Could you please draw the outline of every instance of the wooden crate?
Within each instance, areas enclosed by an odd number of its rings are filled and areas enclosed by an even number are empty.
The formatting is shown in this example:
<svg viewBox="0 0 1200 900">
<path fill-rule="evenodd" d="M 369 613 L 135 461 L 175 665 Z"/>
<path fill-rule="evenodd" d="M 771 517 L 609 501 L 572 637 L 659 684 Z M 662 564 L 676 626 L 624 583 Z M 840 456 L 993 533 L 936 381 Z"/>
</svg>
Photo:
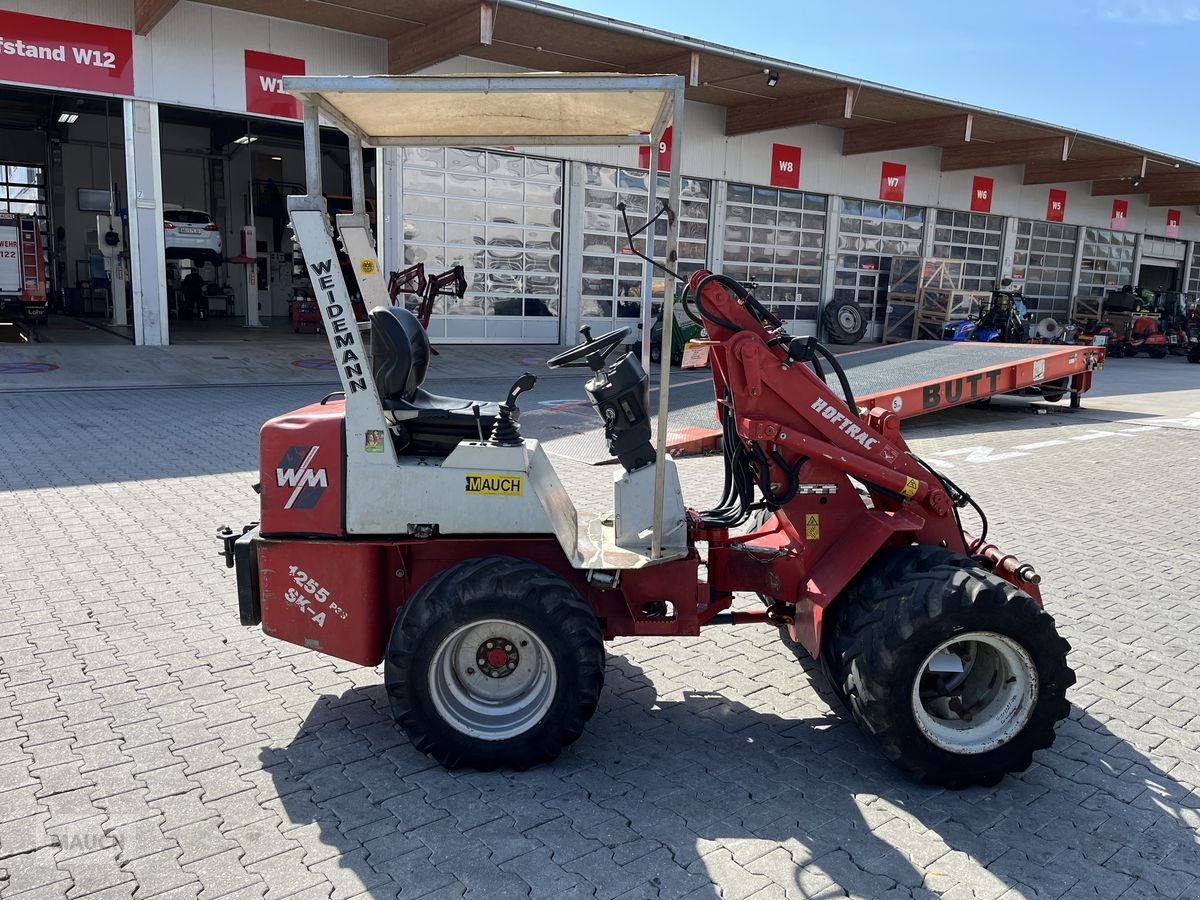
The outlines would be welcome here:
<svg viewBox="0 0 1200 900">
<path fill-rule="evenodd" d="M 926 289 L 941 290 L 956 290 L 961 289 L 964 262 L 930 257 L 892 257 L 888 285 L 889 292 L 900 294 L 917 294 Z"/>
<path fill-rule="evenodd" d="M 1099 296 L 1077 296 L 1072 302 L 1070 314 L 1070 320 L 1077 323 L 1084 324 L 1097 323 L 1101 321 L 1103 312 L 1103 298 Z"/>
<path fill-rule="evenodd" d="M 916 321 L 915 340 L 942 340 L 943 332 L 949 320 L 941 316 L 930 316 L 918 315 Z"/>
<path fill-rule="evenodd" d="M 883 331 L 883 343 L 893 343 L 912 340 L 916 330 L 916 304 L 897 300 L 889 299 L 887 306 Z"/>
</svg>

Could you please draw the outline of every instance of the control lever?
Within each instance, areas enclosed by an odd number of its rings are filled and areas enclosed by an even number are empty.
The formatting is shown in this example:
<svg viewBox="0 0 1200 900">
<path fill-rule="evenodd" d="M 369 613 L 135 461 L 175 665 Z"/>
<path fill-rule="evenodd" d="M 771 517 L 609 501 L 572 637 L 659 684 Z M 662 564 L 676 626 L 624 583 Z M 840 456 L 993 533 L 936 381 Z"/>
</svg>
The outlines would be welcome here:
<svg viewBox="0 0 1200 900">
<path fill-rule="evenodd" d="M 520 394 L 531 390 L 537 382 L 537 377 L 531 373 L 526 372 L 514 382 L 505 400 L 499 407 L 499 413 L 495 421 L 489 440 L 493 445 L 504 446 L 520 446 L 523 440 L 517 420 L 518 413 L 517 401 Z"/>
<path fill-rule="evenodd" d="M 472 406 L 472 411 L 475 418 L 479 440 L 482 443 L 484 439 L 482 431 L 481 414 L 481 405 L 475 402 Z"/>
</svg>

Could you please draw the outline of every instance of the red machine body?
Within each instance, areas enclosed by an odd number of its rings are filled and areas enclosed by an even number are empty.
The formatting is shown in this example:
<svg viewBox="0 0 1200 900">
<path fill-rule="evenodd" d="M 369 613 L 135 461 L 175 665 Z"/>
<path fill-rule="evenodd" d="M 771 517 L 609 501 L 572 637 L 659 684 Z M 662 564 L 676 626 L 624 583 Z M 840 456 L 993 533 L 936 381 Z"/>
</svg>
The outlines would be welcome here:
<svg viewBox="0 0 1200 900">
<path fill-rule="evenodd" d="M 33 216 L 0 212 L 0 312 L 19 314 L 28 321 L 45 321 L 48 317 L 46 265 L 38 222 Z"/>
<path fill-rule="evenodd" d="M 760 483 L 797 485 L 755 531 L 739 536 L 707 524 L 702 513 L 689 509 L 689 554 L 684 558 L 595 578 L 575 567 L 554 536 L 455 535 L 358 537 L 345 533 L 343 401 L 311 405 L 266 422 L 261 433 L 262 512 L 257 543 L 262 626 L 272 636 L 364 665 L 379 663 L 396 613 L 426 582 L 455 564 L 487 553 L 532 560 L 566 578 L 595 611 L 605 639 L 627 635 L 693 636 L 713 621 L 762 621 L 785 626 L 813 657 L 820 654 L 826 613 L 851 581 L 884 545 L 917 543 L 945 547 L 975 559 L 1040 601 L 1036 575 L 1029 566 L 964 533 L 946 483 L 911 454 L 891 409 L 854 410 L 806 364 L 795 360 L 770 327 L 759 321 L 732 291 L 697 272 L 688 289 L 698 288 L 712 345 L 712 371 L 720 419 L 731 421 L 745 451 L 760 454 Z M 737 591 L 758 592 L 770 605 L 757 611 L 726 614 Z M 708 580 L 699 578 L 703 561 Z"/>
</svg>

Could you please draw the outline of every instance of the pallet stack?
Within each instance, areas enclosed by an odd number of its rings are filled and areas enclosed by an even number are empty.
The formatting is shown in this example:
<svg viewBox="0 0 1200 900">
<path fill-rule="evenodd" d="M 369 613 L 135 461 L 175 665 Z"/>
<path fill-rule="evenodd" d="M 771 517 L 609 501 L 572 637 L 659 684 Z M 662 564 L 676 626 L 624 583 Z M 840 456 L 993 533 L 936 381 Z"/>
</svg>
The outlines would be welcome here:
<svg viewBox="0 0 1200 900">
<path fill-rule="evenodd" d="M 916 339 L 941 339 L 944 326 L 949 322 L 966 318 L 977 312 L 981 301 L 987 294 L 962 291 L 963 261 L 921 257 L 893 257 L 891 264 L 888 299 L 883 335 L 885 344 Z"/>
<path fill-rule="evenodd" d="M 1099 296 L 1076 296 L 1072 302 L 1069 320 L 1082 325 L 1097 324 L 1102 321 L 1103 307 L 1103 298 Z"/>
</svg>

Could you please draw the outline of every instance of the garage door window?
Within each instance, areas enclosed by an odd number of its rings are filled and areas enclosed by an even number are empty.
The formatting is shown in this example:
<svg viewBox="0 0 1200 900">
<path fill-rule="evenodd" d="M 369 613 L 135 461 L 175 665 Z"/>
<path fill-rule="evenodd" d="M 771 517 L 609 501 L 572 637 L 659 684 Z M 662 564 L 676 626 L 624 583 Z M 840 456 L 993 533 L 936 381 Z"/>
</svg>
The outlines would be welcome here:
<svg viewBox="0 0 1200 900">
<path fill-rule="evenodd" d="M 1024 292 L 1029 310 L 1046 315 L 1065 315 L 1070 305 L 1070 286 L 1077 244 L 1077 227 L 1069 225 L 1021 219 L 1018 223 L 1014 259 L 1014 280 L 1024 281 Z"/>
<path fill-rule="evenodd" d="M 827 198 L 823 195 L 731 183 L 727 185 L 722 267 L 723 274 L 738 280 L 759 282 L 756 297 L 766 303 L 782 320 L 815 320 L 820 291 L 826 217 Z"/>
<path fill-rule="evenodd" d="M 1188 293 L 1192 295 L 1193 302 L 1200 298 L 1200 242 L 1197 242 L 1193 247 L 1191 266 L 1187 289 Z"/>
<path fill-rule="evenodd" d="M 581 301 L 581 317 L 589 323 L 612 328 L 619 319 L 626 323 L 641 316 L 645 263 L 630 253 L 617 204 L 624 201 L 633 231 L 645 225 L 648 199 L 648 171 L 588 164 L 585 176 Z M 706 262 L 711 185 L 710 181 L 683 177 L 681 187 L 678 271 L 684 273 L 703 268 Z M 666 251 L 667 222 L 665 216 L 656 223 L 654 257 L 662 260 Z M 668 192 L 668 174 L 661 173 L 656 188 L 657 198 L 666 199 Z M 654 298 L 661 298 L 665 279 L 656 273 L 654 283 Z"/>
<path fill-rule="evenodd" d="M 963 288 L 972 291 L 989 291 L 994 288 L 999 276 L 1003 218 L 998 216 L 947 210 L 936 210 L 933 251 L 935 257 L 965 261 L 963 272 Z"/>
<path fill-rule="evenodd" d="M 1119 290 L 1122 286 L 1133 283 L 1133 270 L 1135 234 L 1091 227 L 1085 227 L 1079 287 L 1079 294 L 1086 296 L 1103 296 L 1108 290 Z"/>
<path fill-rule="evenodd" d="M 838 252 L 833 299 L 855 299 L 872 321 L 882 321 L 886 298 L 886 277 L 883 273 L 889 270 L 891 257 L 898 255 L 921 256 L 924 229 L 925 209 L 921 207 L 871 201 L 842 199 L 838 224 Z"/>
<path fill-rule="evenodd" d="M 459 263 L 465 267 L 468 289 L 462 300 L 439 298 L 430 330 L 432 335 L 454 339 L 557 340 L 561 297 L 562 162 L 485 151 L 435 148 L 405 148 L 403 156 L 403 196 L 404 248 L 406 265 L 422 261 L 431 275 Z"/>
</svg>

